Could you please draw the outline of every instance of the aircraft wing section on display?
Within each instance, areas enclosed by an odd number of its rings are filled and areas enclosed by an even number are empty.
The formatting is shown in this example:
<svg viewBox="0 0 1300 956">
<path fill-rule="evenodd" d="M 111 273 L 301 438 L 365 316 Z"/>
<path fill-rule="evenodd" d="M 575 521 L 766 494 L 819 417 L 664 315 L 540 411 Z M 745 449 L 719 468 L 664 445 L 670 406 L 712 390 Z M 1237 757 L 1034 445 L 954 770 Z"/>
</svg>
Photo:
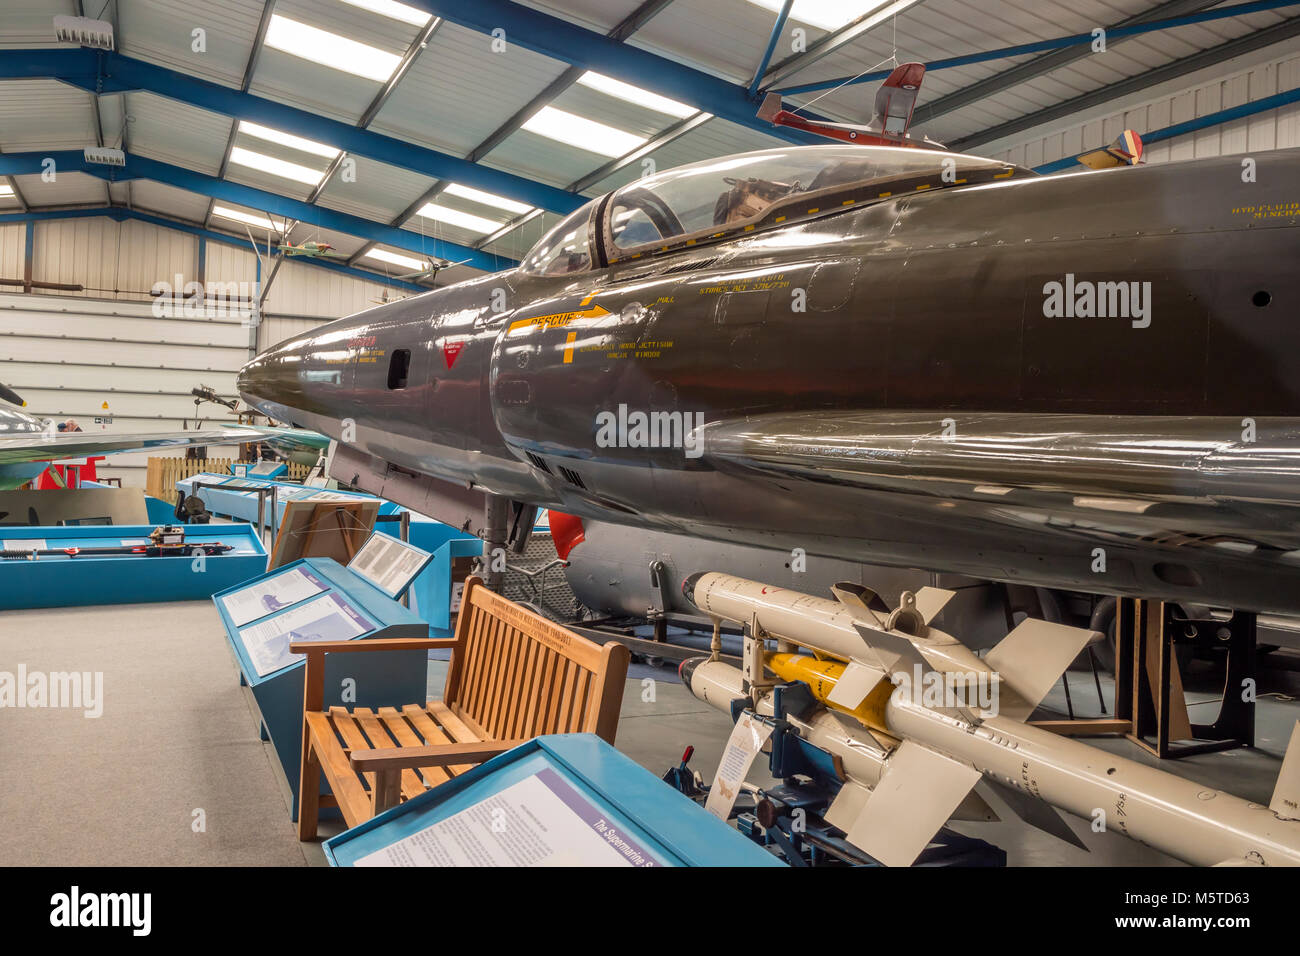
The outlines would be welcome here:
<svg viewBox="0 0 1300 956">
<path fill-rule="evenodd" d="M 0 437 L 0 466 L 61 461 L 66 459 L 180 447 L 247 443 L 274 437 L 276 430 L 251 427 L 229 427 L 198 430 L 142 433 L 76 432 L 51 435 L 40 433 L 26 433 L 11 437 Z"/>
</svg>

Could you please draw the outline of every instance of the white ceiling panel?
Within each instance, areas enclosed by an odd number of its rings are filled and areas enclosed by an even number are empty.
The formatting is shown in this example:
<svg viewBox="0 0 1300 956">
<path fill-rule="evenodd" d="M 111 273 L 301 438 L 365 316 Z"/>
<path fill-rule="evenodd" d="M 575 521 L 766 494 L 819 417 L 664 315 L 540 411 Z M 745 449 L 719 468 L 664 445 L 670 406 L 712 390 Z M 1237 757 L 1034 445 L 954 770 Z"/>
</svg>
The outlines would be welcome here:
<svg viewBox="0 0 1300 956">
<path fill-rule="evenodd" d="M 201 4 L 188 0 L 113 0 L 117 13 L 117 45 L 121 53 L 229 86 L 239 85 L 250 57 L 264 5 L 263 0 L 205 0 Z M 201 44 L 194 30 L 202 30 Z"/>
</svg>

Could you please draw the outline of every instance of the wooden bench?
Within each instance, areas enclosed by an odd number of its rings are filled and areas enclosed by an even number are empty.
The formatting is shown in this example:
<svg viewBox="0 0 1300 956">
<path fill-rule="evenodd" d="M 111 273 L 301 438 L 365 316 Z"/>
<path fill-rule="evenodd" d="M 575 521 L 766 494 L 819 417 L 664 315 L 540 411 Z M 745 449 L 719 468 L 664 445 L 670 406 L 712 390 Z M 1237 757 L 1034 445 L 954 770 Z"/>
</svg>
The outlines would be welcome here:
<svg viewBox="0 0 1300 956">
<path fill-rule="evenodd" d="M 454 638 L 294 642 L 289 649 L 306 655 L 298 830 L 301 841 L 315 838 L 320 806 L 338 806 L 349 828 L 537 735 L 589 731 L 614 744 L 629 656 L 627 648 L 611 640 L 602 647 L 488 590 L 477 576 L 466 580 Z M 371 709 L 335 707 L 323 712 L 325 655 L 331 653 L 362 653 L 414 648 L 450 648 L 452 653 L 442 700 Z M 320 775 L 323 770 L 333 795 L 320 796 Z"/>
</svg>

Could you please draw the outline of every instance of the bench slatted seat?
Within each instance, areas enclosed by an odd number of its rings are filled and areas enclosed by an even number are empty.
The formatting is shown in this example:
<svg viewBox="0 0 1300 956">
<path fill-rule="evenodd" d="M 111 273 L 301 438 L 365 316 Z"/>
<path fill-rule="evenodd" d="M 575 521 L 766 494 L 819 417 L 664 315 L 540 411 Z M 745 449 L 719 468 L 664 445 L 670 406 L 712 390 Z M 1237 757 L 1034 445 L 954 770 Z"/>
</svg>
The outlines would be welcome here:
<svg viewBox="0 0 1300 956">
<path fill-rule="evenodd" d="M 601 646 L 488 590 L 477 576 L 467 579 L 453 639 L 405 639 L 291 643 L 290 650 L 306 655 L 303 731 L 298 830 L 302 841 L 315 838 L 320 806 L 338 806 L 349 828 L 532 738 L 543 734 L 588 732 L 614 743 L 629 657 L 627 648 L 613 640 Z M 360 653 L 413 648 L 449 648 L 452 652 L 442 700 L 375 708 L 323 707 L 325 656 L 331 653 Z M 320 774 L 324 773 L 333 795 L 320 796 Z"/>
</svg>

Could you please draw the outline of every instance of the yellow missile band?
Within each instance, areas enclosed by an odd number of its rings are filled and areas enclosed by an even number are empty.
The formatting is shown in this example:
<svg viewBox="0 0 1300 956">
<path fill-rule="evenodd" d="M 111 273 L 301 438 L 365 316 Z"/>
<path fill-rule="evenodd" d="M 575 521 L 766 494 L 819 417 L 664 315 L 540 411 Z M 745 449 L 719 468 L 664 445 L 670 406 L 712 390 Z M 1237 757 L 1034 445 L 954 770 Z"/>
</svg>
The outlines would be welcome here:
<svg viewBox="0 0 1300 956">
<path fill-rule="evenodd" d="M 885 707 L 894 689 L 894 685 L 884 677 L 857 708 L 851 710 L 828 701 L 847 665 L 838 660 L 818 659 L 808 655 L 777 653 L 766 656 L 766 666 L 783 680 L 790 682 L 803 682 L 809 687 L 815 699 L 829 708 L 850 715 L 869 728 L 888 733 L 885 721 Z"/>
</svg>

